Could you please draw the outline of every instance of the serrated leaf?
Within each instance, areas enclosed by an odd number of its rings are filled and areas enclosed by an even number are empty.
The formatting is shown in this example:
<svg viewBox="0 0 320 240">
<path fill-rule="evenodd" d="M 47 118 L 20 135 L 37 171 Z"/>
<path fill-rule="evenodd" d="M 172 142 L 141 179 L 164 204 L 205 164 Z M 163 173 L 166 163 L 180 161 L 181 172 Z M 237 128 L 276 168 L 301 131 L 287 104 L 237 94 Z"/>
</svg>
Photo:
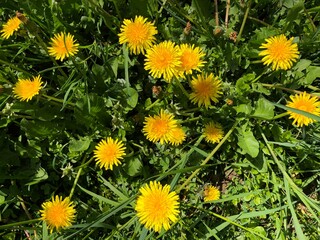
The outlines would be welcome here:
<svg viewBox="0 0 320 240">
<path fill-rule="evenodd" d="M 238 129 L 239 133 L 238 138 L 238 144 L 241 149 L 246 153 L 250 155 L 250 156 L 254 158 L 258 156 L 259 150 L 259 144 L 252 132 L 251 129 L 247 128 L 249 129 Z"/>
<path fill-rule="evenodd" d="M 257 102 L 254 113 L 253 113 L 252 117 L 254 117 L 268 120 L 273 118 L 274 116 L 274 105 L 264 98 L 260 98 Z"/>
<path fill-rule="evenodd" d="M 88 137 L 84 137 L 78 140 L 74 139 L 70 140 L 69 145 L 69 151 L 72 152 L 78 152 L 87 150 L 89 148 L 91 141 L 92 140 Z"/>
<path fill-rule="evenodd" d="M 237 113 L 244 113 L 248 115 L 251 114 L 252 110 L 252 107 L 248 104 L 241 104 L 239 105 L 234 107 L 234 109 L 235 109 Z"/>
<path fill-rule="evenodd" d="M 128 175 L 134 177 L 132 176 L 136 176 L 141 172 L 143 165 L 142 167 L 142 163 L 139 158 L 134 158 L 127 161 L 127 163 L 124 168 L 126 172 Z"/>
</svg>

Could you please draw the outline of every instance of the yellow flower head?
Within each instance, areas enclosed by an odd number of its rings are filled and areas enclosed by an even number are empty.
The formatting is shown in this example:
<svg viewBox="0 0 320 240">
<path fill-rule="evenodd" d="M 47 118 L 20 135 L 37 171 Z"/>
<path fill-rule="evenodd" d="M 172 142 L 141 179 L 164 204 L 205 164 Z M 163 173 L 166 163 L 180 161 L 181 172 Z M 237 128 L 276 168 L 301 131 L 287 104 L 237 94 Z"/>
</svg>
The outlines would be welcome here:
<svg viewBox="0 0 320 240">
<path fill-rule="evenodd" d="M 303 93 L 297 94 L 293 96 L 292 95 L 290 96 L 291 102 L 288 102 L 286 106 L 300 110 L 319 116 L 320 116 L 320 107 L 319 109 L 320 103 L 317 97 L 311 95 L 304 92 Z M 315 122 L 315 120 L 311 118 L 305 116 L 291 111 L 287 111 L 290 115 L 289 119 L 290 118 L 294 119 L 293 124 L 299 127 L 302 127 L 303 125 L 307 126 L 311 123 Z"/>
<path fill-rule="evenodd" d="M 156 39 L 154 35 L 158 33 L 156 28 L 153 23 L 147 21 L 147 19 L 140 16 L 135 16 L 134 21 L 127 19 L 124 20 L 120 30 L 121 32 L 119 35 L 118 33 L 120 45 L 121 44 L 127 43 L 130 50 L 132 52 L 135 54 L 145 53 L 145 50 L 152 46 Z"/>
<path fill-rule="evenodd" d="M 205 62 L 201 60 L 205 55 L 199 47 L 194 47 L 194 45 L 184 44 L 182 44 L 178 47 L 180 47 L 180 51 L 181 57 L 180 55 L 181 65 L 180 69 L 181 73 L 181 77 L 185 78 L 184 74 L 192 74 L 192 70 L 200 71 L 200 67 L 203 67 Z"/>
<path fill-rule="evenodd" d="M 158 142 L 159 140 L 161 144 L 166 143 L 173 141 L 173 131 L 171 131 L 177 127 L 177 120 L 175 120 L 172 114 L 168 113 L 167 113 L 163 110 L 161 110 L 159 115 L 154 116 L 150 116 L 146 118 L 144 123 L 143 132 L 147 139 L 153 142 Z"/>
<path fill-rule="evenodd" d="M 266 39 L 266 43 L 263 43 L 260 47 L 260 48 L 265 49 L 259 53 L 260 56 L 264 56 L 261 61 L 265 64 L 263 65 L 268 65 L 272 64 L 272 70 L 276 70 L 281 69 L 286 70 L 292 67 L 293 63 L 297 60 L 299 54 L 298 47 L 296 43 L 292 43 L 293 39 L 293 38 L 287 40 L 286 36 L 282 34 L 283 35 L 276 36 Z"/>
<path fill-rule="evenodd" d="M 113 140 L 110 136 L 105 140 L 101 140 L 96 147 L 94 151 L 94 158 L 96 159 L 96 163 L 101 166 L 100 167 L 100 168 L 104 167 L 106 170 L 111 169 L 109 170 L 113 170 L 113 165 L 117 166 L 121 164 L 120 159 L 122 159 L 125 154 L 125 149 L 126 149 L 123 144 L 122 141 L 117 140 Z"/>
<path fill-rule="evenodd" d="M 74 208 L 73 202 L 67 197 L 63 200 L 62 201 L 62 197 L 56 196 L 57 197 L 52 197 L 52 201 L 44 202 L 42 205 L 42 210 L 40 210 L 41 216 L 41 220 L 45 221 L 48 226 L 51 230 L 51 233 L 55 227 L 57 231 L 59 231 L 61 227 L 62 228 L 68 227 L 72 225 L 72 222 L 74 222 L 76 210 Z"/>
<path fill-rule="evenodd" d="M 51 47 L 48 47 L 48 51 L 51 56 L 55 57 L 56 61 L 60 59 L 62 61 L 66 58 L 74 55 L 78 52 L 78 48 L 79 44 L 75 43 L 74 36 L 69 33 L 67 34 L 63 32 L 55 34 L 53 38 L 51 38 Z"/>
<path fill-rule="evenodd" d="M 169 139 L 169 142 L 173 145 L 180 145 L 185 139 L 186 135 L 182 128 L 179 126 L 171 130 L 171 135 Z"/>
<path fill-rule="evenodd" d="M 135 209 L 140 222 L 145 225 L 146 228 L 151 230 L 152 229 L 157 232 L 161 232 L 162 226 L 165 230 L 169 230 L 171 222 L 174 223 L 178 220 L 179 209 L 179 199 L 178 195 L 174 191 L 170 193 L 170 186 L 168 185 L 163 186 L 158 182 L 152 180 L 149 184 L 142 187 L 139 190 L 141 194 L 137 200 Z"/>
<path fill-rule="evenodd" d="M 209 123 L 205 125 L 204 129 L 204 133 L 205 139 L 207 142 L 216 143 L 220 142 L 220 141 L 223 137 L 224 133 L 222 129 L 222 126 L 218 123 L 213 122 L 209 122 Z"/>
<path fill-rule="evenodd" d="M 220 198 L 220 192 L 216 187 L 209 185 L 210 186 L 205 186 L 203 196 L 204 194 L 204 201 L 206 202 L 210 201 L 217 200 Z"/>
<path fill-rule="evenodd" d="M 179 73 L 179 69 L 181 66 L 180 54 L 180 50 L 178 46 L 176 46 L 173 42 L 169 41 L 164 41 L 148 49 L 147 51 L 145 63 L 145 70 L 149 70 L 150 74 L 155 78 L 159 78 L 163 76 L 163 77 L 167 82 L 171 82 L 174 76 L 178 77 Z"/>
<path fill-rule="evenodd" d="M 32 78 L 32 80 L 28 79 L 19 79 L 18 81 L 13 88 L 13 90 L 14 96 L 22 101 L 28 101 L 32 99 L 35 95 L 39 94 L 39 92 L 42 87 L 42 83 L 40 75 Z"/>
<path fill-rule="evenodd" d="M 197 77 L 193 77 L 192 81 L 191 82 L 191 87 L 193 92 L 190 94 L 190 98 L 193 103 L 198 103 L 199 107 L 203 105 L 207 108 L 211 105 L 211 100 L 216 103 L 218 102 L 218 98 L 221 93 L 221 81 L 211 73 L 210 75 L 205 74 L 198 74 Z"/>
<path fill-rule="evenodd" d="M 7 39 L 16 31 L 20 28 L 20 24 L 23 23 L 16 17 L 14 17 L 10 19 L 3 25 L 3 29 L 0 32 L 2 33 L 1 36 L 2 37 L 6 39 Z"/>
</svg>

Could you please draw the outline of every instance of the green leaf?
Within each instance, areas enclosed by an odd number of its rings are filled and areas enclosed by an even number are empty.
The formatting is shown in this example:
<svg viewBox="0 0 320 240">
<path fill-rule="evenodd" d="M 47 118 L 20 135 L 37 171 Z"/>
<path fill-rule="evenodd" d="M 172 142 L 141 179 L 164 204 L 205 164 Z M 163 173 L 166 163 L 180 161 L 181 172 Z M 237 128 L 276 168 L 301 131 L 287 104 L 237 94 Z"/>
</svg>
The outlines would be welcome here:
<svg viewBox="0 0 320 240">
<path fill-rule="evenodd" d="M 274 105 L 270 102 L 264 98 L 260 98 L 257 102 L 254 113 L 253 112 L 252 117 L 254 117 L 268 120 L 273 118 L 274 116 Z"/>
<path fill-rule="evenodd" d="M 136 157 L 129 160 L 124 167 L 124 169 L 128 175 L 133 177 L 139 175 L 141 172 L 143 166 L 141 160 L 137 157 Z"/>
<path fill-rule="evenodd" d="M 235 109 L 237 113 L 243 113 L 247 115 L 251 114 L 252 110 L 252 107 L 248 104 L 241 104 L 239 105 L 234 107 L 234 109 Z"/>
<path fill-rule="evenodd" d="M 199 16 L 201 16 L 205 19 L 210 19 L 212 16 L 213 9 L 213 5 L 212 2 L 208 1 L 197 0 L 193 0 L 192 3 L 192 5 L 196 10 Z M 204 24 L 203 22 L 202 24 Z"/>
<path fill-rule="evenodd" d="M 249 82 L 250 84 L 255 78 L 255 74 L 251 73 L 249 74 L 247 74 L 238 79 L 236 83 L 236 91 L 243 94 L 243 92 L 247 92 L 251 89 L 250 88 Z"/>
<path fill-rule="evenodd" d="M 91 137 L 90 139 L 87 135 L 86 137 L 81 138 L 78 140 L 74 139 L 70 140 L 69 145 L 69 151 L 72 152 L 78 152 L 87 150 L 89 148 L 91 141 Z"/>
<path fill-rule="evenodd" d="M 306 69 L 306 68 L 313 62 L 307 59 L 300 59 L 298 63 L 295 65 L 294 69 L 296 69 L 296 70 L 301 72 L 302 71 Z"/>
<path fill-rule="evenodd" d="M 320 67 L 316 66 L 309 66 L 307 69 L 307 73 L 305 79 L 302 79 L 301 84 L 308 85 L 312 84 L 315 79 L 320 78 Z"/>
<path fill-rule="evenodd" d="M 248 154 L 253 158 L 258 156 L 259 150 L 259 144 L 252 132 L 251 129 L 243 127 L 242 129 L 238 129 L 239 134 L 238 137 L 238 144 L 243 151 Z"/>
<path fill-rule="evenodd" d="M 50 122 L 46 122 L 35 120 L 30 120 L 22 119 L 20 125 L 21 123 L 21 129 L 30 137 L 34 137 L 38 138 L 43 139 L 54 136 L 55 135 L 62 131 L 61 130 L 62 126 L 55 122 L 56 123 Z"/>
<path fill-rule="evenodd" d="M 302 11 L 304 7 L 304 5 L 303 1 L 300 1 L 289 9 L 288 14 L 286 20 L 287 22 L 291 22 L 295 20 L 298 16 L 300 11 Z"/>
<path fill-rule="evenodd" d="M 31 181 L 25 184 L 29 186 L 30 186 L 38 183 L 47 179 L 48 179 L 48 175 L 45 169 L 41 167 L 39 167 L 35 175 L 33 176 Z"/>
<path fill-rule="evenodd" d="M 126 99 L 127 103 L 130 107 L 132 109 L 137 105 L 138 101 L 138 96 L 139 96 L 137 91 L 135 89 L 131 88 L 126 88 L 124 89 L 123 90 L 123 91 L 126 95 Z"/>
</svg>

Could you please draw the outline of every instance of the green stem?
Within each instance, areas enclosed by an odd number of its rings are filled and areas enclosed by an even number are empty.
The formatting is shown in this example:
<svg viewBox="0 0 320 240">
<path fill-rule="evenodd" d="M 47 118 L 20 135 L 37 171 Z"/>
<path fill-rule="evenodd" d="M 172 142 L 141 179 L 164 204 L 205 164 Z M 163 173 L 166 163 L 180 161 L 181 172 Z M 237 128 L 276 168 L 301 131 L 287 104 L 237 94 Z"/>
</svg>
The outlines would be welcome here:
<svg viewBox="0 0 320 240">
<path fill-rule="evenodd" d="M 155 105 L 160 102 L 160 99 L 157 99 L 157 100 L 147 107 L 145 109 L 146 111 L 150 109 Z"/>
<path fill-rule="evenodd" d="M 313 30 L 313 32 L 316 32 L 317 30 L 317 28 L 314 23 L 306 8 L 305 7 L 304 5 L 304 9 L 303 9 L 308 19 L 312 26 Z"/>
<path fill-rule="evenodd" d="M 229 137 L 234 130 L 238 123 L 238 121 L 236 121 L 232 127 L 224 137 L 219 143 L 206 158 L 201 164 L 200 166 L 207 164 L 207 163 L 220 148 L 223 144 Z M 201 169 L 201 168 L 197 169 L 196 169 L 191 175 L 176 191 L 178 194 L 186 185 L 190 184 L 189 183 Z"/>
<path fill-rule="evenodd" d="M 251 1 L 253 0 L 249 0 L 249 1 L 244 17 L 241 27 L 239 31 L 239 33 L 237 37 L 236 42 L 237 44 L 240 41 L 244 28 L 246 21 L 247 20 L 251 5 Z"/>
<path fill-rule="evenodd" d="M 175 82 L 179 87 L 186 97 L 189 99 L 189 94 L 188 93 L 181 83 L 178 78 L 173 79 L 175 80 Z"/>
<path fill-rule="evenodd" d="M 250 232 L 250 233 L 259 237 L 263 239 L 269 240 L 270 239 L 266 237 L 251 229 L 252 228 L 247 228 L 243 226 L 242 225 L 235 222 L 228 218 L 208 210 L 200 208 L 194 205 L 190 204 L 185 204 L 186 207 L 190 208 L 194 208 L 200 211 L 202 211 L 210 215 L 212 215 L 218 218 L 219 218 L 224 221 L 234 225 L 246 231 Z"/>
<path fill-rule="evenodd" d="M 33 75 L 28 72 L 18 67 L 17 67 L 13 64 L 0 59 L 0 63 L 8 66 L 11 68 L 23 73 L 30 77 Z"/>
<path fill-rule="evenodd" d="M 272 120 L 278 119 L 288 115 L 290 114 L 287 112 L 283 112 L 285 113 L 282 113 L 273 117 Z"/>
<path fill-rule="evenodd" d="M 187 120 L 182 121 L 182 123 L 188 123 L 193 121 L 197 121 L 197 120 L 201 119 L 200 115 L 199 117 L 195 117 L 186 119 Z"/>
<path fill-rule="evenodd" d="M 45 97 L 47 99 L 55 102 L 64 104 L 65 103 L 63 99 L 61 99 L 51 96 L 45 95 L 47 94 L 42 94 L 41 96 Z M 69 103 L 71 102 L 67 103 L 68 104 L 73 107 L 76 106 L 74 103 Z"/>
<path fill-rule="evenodd" d="M 70 200 L 72 197 L 76 186 L 82 171 L 83 167 L 87 165 L 85 165 L 86 158 L 86 154 L 83 159 L 80 167 L 76 176 L 74 183 L 70 192 L 69 196 Z M 92 159 L 88 160 L 91 161 L 91 160 Z"/>
<path fill-rule="evenodd" d="M 126 45 L 124 43 L 123 45 L 123 49 L 124 61 L 125 77 L 126 87 L 128 91 L 130 86 L 129 77 L 129 64 L 128 64 L 129 62 L 128 49 Z"/>
<path fill-rule="evenodd" d="M 269 24 L 264 22 L 265 21 L 262 21 L 259 19 L 249 16 L 248 15 L 248 19 L 255 21 L 267 27 L 271 27 L 273 26 Z"/>
<path fill-rule="evenodd" d="M 41 221 L 41 218 L 37 218 L 39 219 L 35 219 L 23 221 L 12 223 L 4 225 L 2 225 L 1 224 L 0 229 L 6 229 L 12 227 L 19 226 L 25 224 L 29 224 Z"/>
</svg>

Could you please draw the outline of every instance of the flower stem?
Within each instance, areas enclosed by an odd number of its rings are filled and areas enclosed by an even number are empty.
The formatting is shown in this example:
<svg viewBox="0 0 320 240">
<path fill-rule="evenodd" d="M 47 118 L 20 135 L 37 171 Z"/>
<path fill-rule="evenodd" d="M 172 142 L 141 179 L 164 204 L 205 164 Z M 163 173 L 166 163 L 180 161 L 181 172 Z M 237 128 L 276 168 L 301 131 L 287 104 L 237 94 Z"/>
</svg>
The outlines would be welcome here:
<svg viewBox="0 0 320 240">
<path fill-rule="evenodd" d="M 85 164 L 86 158 L 86 154 L 83 159 L 80 167 L 77 174 L 71 190 L 69 195 L 70 201 L 72 197 L 76 186 L 82 171 L 83 167 L 87 165 Z M 90 159 L 88 162 L 89 162 L 92 160 Z"/>
<path fill-rule="evenodd" d="M 279 114 L 273 117 L 272 120 L 278 119 L 288 115 L 290 114 L 288 112 L 284 112 L 284 113 Z"/>
<path fill-rule="evenodd" d="M 251 5 L 251 2 L 253 1 L 249 0 L 249 3 L 248 3 L 246 11 L 244 17 L 241 27 L 239 31 L 239 33 L 237 37 L 236 42 L 237 44 L 240 41 L 244 28 L 246 21 L 247 20 Z"/>
<path fill-rule="evenodd" d="M 62 99 L 57 98 L 52 96 L 49 96 L 45 94 L 42 94 L 42 96 L 49 100 L 59 103 L 65 104 L 65 101 Z M 67 103 L 68 104 L 72 106 L 73 107 L 76 105 L 73 103 L 69 103 L 71 102 Z"/>
<path fill-rule="evenodd" d="M 175 82 L 179 87 L 186 97 L 189 98 L 189 94 L 188 93 L 179 80 L 180 79 L 175 78 Z"/>
<path fill-rule="evenodd" d="M 160 102 L 160 99 L 158 99 L 155 101 L 147 107 L 145 109 L 146 111 L 150 109 L 155 105 Z"/>
<path fill-rule="evenodd" d="M 201 164 L 200 166 L 207 164 L 207 163 L 220 148 L 223 144 L 228 138 L 234 130 L 238 123 L 238 121 L 236 121 L 232 127 L 224 137 L 219 143 L 206 158 Z M 176 191 L 178 193 L 184 188 L 186 188 L 184 187 L 190 183 L 190 182 L 201 169 L 202 168 L 199 168 L 195 170 L 190 176 Z"/>
<path fill-rule="evenodd" d="M 0 229 L 7 229 L 11 227 L 20 226 L 24 224 L 29 224 L 41 221 L 41 218 L 39 218 L 35 219 L 29 220 L 17 222 L 4 225 L 2 225 L 1 224 Z"/>
<path fill-rule="evenodd" d="M 128 91 L 130 86 L 129 77 L 129 68 L 128 64 L 129 62 L 128 49 L 126 45 L 124 43 L 123 48 L 124 62 L 125 78 L 126 86 L 128 93 L 130 92 Z"/>
<path fill-rule="evenodd" d="M 184 123 L 188 123 L 194 121 L 196 121 L 202 118 L 200 117 L 192 117 L 194 118 L 189 118 L 181 122 Z"/>
</svg>

